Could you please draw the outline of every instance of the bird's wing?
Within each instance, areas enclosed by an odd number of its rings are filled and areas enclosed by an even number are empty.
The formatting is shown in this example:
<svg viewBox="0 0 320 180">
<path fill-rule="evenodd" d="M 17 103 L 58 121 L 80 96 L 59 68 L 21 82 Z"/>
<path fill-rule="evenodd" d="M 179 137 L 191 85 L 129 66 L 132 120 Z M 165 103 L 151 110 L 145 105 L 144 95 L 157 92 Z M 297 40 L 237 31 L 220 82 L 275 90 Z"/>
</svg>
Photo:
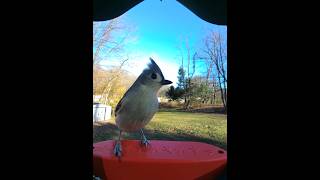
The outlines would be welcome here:
<svg viewBox="0 0 320 180">
<path fill-rule="evenodd" d="M 118 112 L 121 107 L 122 102 L 124 95 L 118 103 L 115 109 L 115 117 L 116 117 Z"/>
<path fill-rule="evenodd" d="M 115 117 L 116 117 L 122 106 L 124 99 L 128 94 L 129 91 L 133 92 L 131 90 L 136 86 L 137 82 L 137 79 L 133 84 L 126 92 L 120 100 L 117 105 L 115 109 Z"/>
<path fill-rule="evenodd" d="M 160 69 L 157 64 L 156 64 L 152 58 L 150 58 L 151 63 L 148 64 L 148 66 L 142 73 L 136 80 L 132 85 L 126 92 L 119 102 L 118 103 L 115 109 L 115 115 L 116 117 L 119 112 L 123 104 L 123 100 L 128 94 L 128 92 L 134 93 L 133 90 L 137 85 L 138 87 L 138 80 L 142 78 L 141 77 L 143 74 L 143 72 L 147 71 L 152 70 L 156 72 L 159 72 L 163 78 L 164 80 L 164 78 Z"/>
</svg>

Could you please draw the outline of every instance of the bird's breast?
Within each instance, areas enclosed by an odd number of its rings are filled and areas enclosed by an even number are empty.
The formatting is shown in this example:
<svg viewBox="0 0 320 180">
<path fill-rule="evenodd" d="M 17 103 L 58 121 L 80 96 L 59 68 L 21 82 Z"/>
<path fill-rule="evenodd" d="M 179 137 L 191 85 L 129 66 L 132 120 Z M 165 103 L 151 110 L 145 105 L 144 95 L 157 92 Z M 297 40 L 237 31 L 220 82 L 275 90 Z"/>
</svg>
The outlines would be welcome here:
<svg viewBox="0 0 320 180">
<path fill-rule="evenodd" d="M 136 131 L 142 128 L 148 123 L 149 123 L 152 118 L 157 111 L 158 109 L 158 100 L 156 94 L 156 93 L 148 91 L 141 89 L 140 91 L 136 91 L 136 93 L 129 96 L 127 100 L 122 106 L 121 112 L 117 115 L 116 119 L 116 123 L 119 128 L 125 131 L 130 131 L 128 132 Z"/>
</svg>

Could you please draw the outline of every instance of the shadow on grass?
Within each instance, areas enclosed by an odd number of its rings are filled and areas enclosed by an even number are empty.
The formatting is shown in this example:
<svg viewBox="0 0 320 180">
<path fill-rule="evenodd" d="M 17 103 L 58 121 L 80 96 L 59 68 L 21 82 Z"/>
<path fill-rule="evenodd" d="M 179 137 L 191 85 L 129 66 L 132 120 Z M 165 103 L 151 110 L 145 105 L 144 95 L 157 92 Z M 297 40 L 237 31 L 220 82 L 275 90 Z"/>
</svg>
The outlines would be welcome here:
<svg viewBox="0 0 320 180">
<path fill-rule="evenodd" d="M 212 139 L 198 136 L 182 132 L 181 131 L 174 133 L 165 132 L 157 130 L 144 129 L 144 132 L 146 136 L 149 140 L 158 140 L 185 141 L 189 141 L 202 142 L 214 145 L 222 148 L 226 150 L 227 150 L 227 143 Z M 93 142 L 95 143 L 101 141 L 113 139 L 117 139 L 118 135 L 119 135 L 119 131 L 116 125 L 111 123 L 95 123 L 93 126 Z M 140 134 L 139 132 L 129 133 L 123 132 L 122 139 L 134 139 L 139 140 L 140 138 Z"/>
<path fill-rule="evenodd" d="M 202 108 L 196 108 L 185 110 L 187 109 L 179 108 L 161 108 L 160 107 L 159 112 L 182 112 L 197 113 L 201 113 L 218 114 L 225 114 L 225 115 L 227 114 L 226 110 L 222 107 L 204 107 Z"/>
</svg>

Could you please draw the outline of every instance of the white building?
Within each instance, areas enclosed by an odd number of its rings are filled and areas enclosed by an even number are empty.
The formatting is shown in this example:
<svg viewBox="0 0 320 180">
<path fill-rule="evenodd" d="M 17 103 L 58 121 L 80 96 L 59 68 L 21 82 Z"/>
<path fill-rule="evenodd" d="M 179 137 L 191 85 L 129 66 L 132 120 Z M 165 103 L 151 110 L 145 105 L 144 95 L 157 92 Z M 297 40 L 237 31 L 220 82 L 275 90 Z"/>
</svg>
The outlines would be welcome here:
<svg viewBox="0 0 320 180">
<path fill-rule="evenodd" d="M 93 106 L 93 122 L 101 121 L 105 121 L 111 118 L 111 106 L 106 105 L 99 103 L 94 103 Z"/>
</svg>

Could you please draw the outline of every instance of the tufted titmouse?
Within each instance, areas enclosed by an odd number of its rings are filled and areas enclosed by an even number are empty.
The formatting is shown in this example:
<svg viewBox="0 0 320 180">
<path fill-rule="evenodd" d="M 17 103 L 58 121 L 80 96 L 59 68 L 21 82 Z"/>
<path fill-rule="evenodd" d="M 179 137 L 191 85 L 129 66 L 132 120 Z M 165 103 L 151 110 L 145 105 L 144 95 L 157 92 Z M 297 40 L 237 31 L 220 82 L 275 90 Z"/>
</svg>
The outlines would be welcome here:
<svg viewBox="0 0 320 180">
<path fill-rule="evenodd" d="M 140 130 L 141 136 L 142 137 L 141 142 L 143 145 L 147 146 L 149 143 L 143 132 L 142 128 L 150 121 L 158 109 L 158 104 L 157 93 L 161 86 L 171 84 L 172 82 L 165 79 L 160 69 L 151 57 L 150 62 L 137 79 L 124 95 L 117 105 L 115 110 L 116 124 L 119 129 L 119 136 L 114 148 L 114 154 L 120 158 L 122 150 L 121 147 L 121 135 L 122 131 L 131 132 Z"/>
</svg>

